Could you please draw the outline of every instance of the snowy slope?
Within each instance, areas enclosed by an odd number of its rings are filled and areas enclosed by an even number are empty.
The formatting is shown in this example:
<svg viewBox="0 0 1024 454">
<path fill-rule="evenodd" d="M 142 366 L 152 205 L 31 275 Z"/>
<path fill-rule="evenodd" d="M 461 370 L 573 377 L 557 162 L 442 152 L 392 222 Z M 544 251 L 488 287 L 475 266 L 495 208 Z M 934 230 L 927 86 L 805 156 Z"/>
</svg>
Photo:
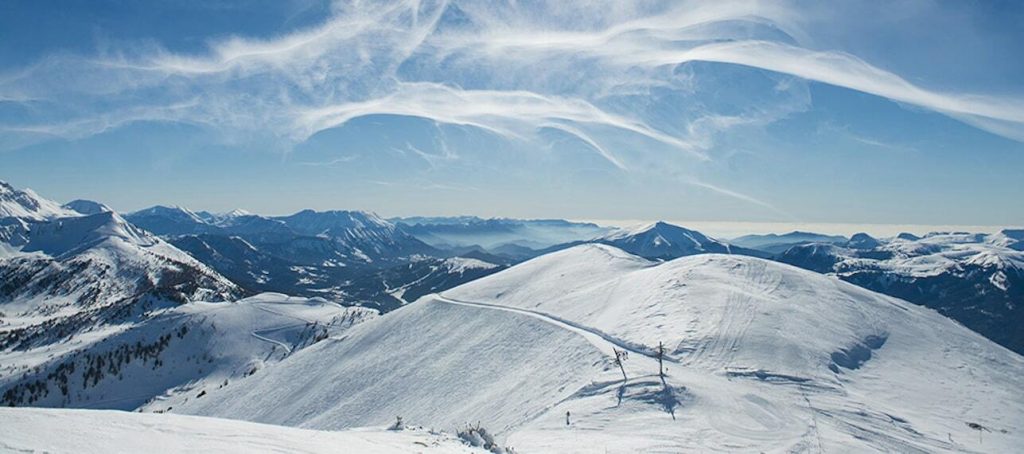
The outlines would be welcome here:
<svg viewBox="0 0 1024 454">
<path fill-rule="evenodd" d="M 241 387 L 226 387 L 173 410 L 312 428 L 338 428 L 385 424 L 397 414 L 414 423 L 444 428 L 479 421 L 521 452 L 569 452 L 790 451 L 1009 452 L 1024 442 L 1018 423 L 1024 418 L 1024 359 L 932 311 L 811 272 L 751 257 L 704 254 L 657 264 L 605 245 L 587 245 L 544 256 L 410 305 L 293 355 Z M 660 381 L 654 350 L 659 341 L 666 345 L 668 377 Z M 628 350 L 626 383 L 612 360 L 613 349 Z M 969 423 L 989 430 L 980 435 Z"/>
<path fill-rule="evenodd" d="M 319 429 L 331 429 L 388 424 L 401 415 L 406 422 L 451 430 L 468 423 L 480 421 L 490 430 L 507 430 L 546 411 L 550 405 L 564 399 L 583 386 L 607 364 L 600 351 L 575 334 L 527 316 L 425 299 L 353 328 L 340 337 L 327 340 L 302 351 L 248 380 L 245 386 L 211 391 L 208 396 L 177 407 L 173 411 Z"/>
<path fill-rule="evenodd" d="M 263 294 L 231 303 L 194 303 L 155 311 L 142 320 L 118 325 L 77 337 L 72 341 L 42 345 L 34 348 L 0 351 L 0 393 L 4 405 L 61 407 L 107 408 L 129 410 L 147 406 L 162 409 L 253 374 L 303 348 L 377 315 L 374 311 L 360 308 L 344 308 L 321 299 L 293 298 L 278 294 Z"/>
<path fill-rule="evenodd" d="M 9 409 L 0 408 L 0 450 L 14 452 L 78 453 L 178 453 L 182 452 L 231 453 L 287 452 L 292 453 L 336 453 L 340 452 L 374 454 L 421 452 L 425 454 L 484 453 L 482 449 L 470 447 L 461 443 L 451 435 L 422 429 L 411 429 L 395 431 L 378 428 L 342 431 L 315 431 L 219 419 L 163 414 L 145 414 L 114 411 L 79 410 Z"/>
</svg>

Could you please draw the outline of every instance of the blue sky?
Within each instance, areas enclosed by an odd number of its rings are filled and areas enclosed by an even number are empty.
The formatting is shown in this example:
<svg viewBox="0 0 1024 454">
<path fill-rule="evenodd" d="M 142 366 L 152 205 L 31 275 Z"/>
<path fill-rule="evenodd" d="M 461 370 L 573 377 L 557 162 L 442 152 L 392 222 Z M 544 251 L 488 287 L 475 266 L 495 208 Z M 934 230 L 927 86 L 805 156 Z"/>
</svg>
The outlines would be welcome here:
<svg viewBox="0 0 1024 454">
<path fill-rule="evenodd" d="M 600 2 L 453 2 L 203 1 L 154 2 L 70 1 L 8 1 L 0 5 L 0 178 L 59 200 L 90 197 L 125 211 L 161 203 L 222 212 L 237 207 L 270 215 L 304 209 L 367 209 L 386 215 L 458 215 L 784 223 L 1024 225 L 1024 50 L 1024 6 L 1017 2 Z"/>
</svg>

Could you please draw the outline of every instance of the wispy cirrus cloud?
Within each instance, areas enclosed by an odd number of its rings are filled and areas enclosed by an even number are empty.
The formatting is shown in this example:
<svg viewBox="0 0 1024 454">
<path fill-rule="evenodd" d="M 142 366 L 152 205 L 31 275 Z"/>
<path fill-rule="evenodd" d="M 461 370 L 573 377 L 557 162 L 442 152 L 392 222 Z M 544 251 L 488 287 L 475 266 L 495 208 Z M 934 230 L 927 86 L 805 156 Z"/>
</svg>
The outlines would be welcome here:
<svg viewBox="0 0 1024 454">
<path fill-rule="evenodd" d="M 256 137 L 288 146 L 304 142 L 316 134 L 373 114 L 419 117 L 442 124 L 474 127 L 506 140 L 528 143 L 544 140 L 538 131 L 553 129 L 574 137 L 612 168 L 624 172 L 660 167 L 651 161 L 697 163 L 714 160 L 713 150 L 719 133 L 754 124 L 767 124 L 806 107 L 807 99 L 781 90 L 764 99 L 748 99 L 739 109 L 706 102 L 700 87 L 713 81 L 678 70 L 689 63 L 704 62 L 762 70 L 784 78 L 784 86 L 801 79 L 848 88 L 944 114 L 993 133 L 1024 142 L 1024 98 L 929 89 L 845 52 L 817 49 L 803 7 L 787 2 L 645 2 L 597 1 L 571 7 L 562 2 L 507 3 L 406 0 L 387 2 L 338 2 L 331 17 L 318 26 L 290 34 L 260 38 L 232 37 L 211 42 L 206 52 L 180 55 L 155 46 L 109 50 L 94 56 L 55 55 L 0 76 L 0 114 L 6 104 L 19 112 L 0 117 L 0 138 L 16 146 L 53 137 L 72 139 L 87 137 L 140 121 L 186 122 L 228 137 Z M 772 204 L 696 179 L 690 184 L 772 210 Z M 437 166 L 453 155 L 436 155 L 419 149 L 417 154 Z"/>
</svg>

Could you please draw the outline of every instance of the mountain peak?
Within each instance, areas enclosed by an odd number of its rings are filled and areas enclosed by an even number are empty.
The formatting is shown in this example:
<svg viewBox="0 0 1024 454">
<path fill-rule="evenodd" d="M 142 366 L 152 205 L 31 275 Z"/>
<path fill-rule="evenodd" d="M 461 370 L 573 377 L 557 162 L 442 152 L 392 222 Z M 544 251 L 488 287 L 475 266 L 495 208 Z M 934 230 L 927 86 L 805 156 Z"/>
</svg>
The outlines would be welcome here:
<svg viewBox="0 0 1024 454">
<path fill-rule="evenodd" d="M 156 244 L 157 240 L 144 231 L 130 224 L 115 212 L 106 211 L 91 215 L 60 219 L 39 225 L 32 229 L 28 243 L 22 250 L 26 252 L 42 252 L 52 256 L 56 256 L 72 251 L 90 247 L 100 242 L 114 238 L 139 246 L 147 247 Z"/>
<path fill-rule="evenodd" d="M 633 228 L 618 230 L 607 235 L 603 238 L 610 239 L 621 239 L 629 237 L 635 237 L 656 234 L 670 235 L 671 236 L 684 235 L 690 238 L 695 234 L 702 238 L 707 239 L 704 235 L 699 232 L 663 221 L 657 221 L 652 223 L 642 224 Z"/>
<path fill-rule="evenodd" d="M 35 221 L 40 221 L 64 217 L 80 216 L 77 212 L 63 207 L 54 201 L 41 197 L 29 188 L 18 190 L 6 182 L 0 181 L 0 218 L 13 217 Z"/>
<path fill-rule="evenodd" d="M 86 215 L 90 215 L 105 212 L 111 212 L 113 210 L 104 204 L 89 200 L 81 199 L 77 199 L 63 205 L 64 208 Z"/>
<path fill-rule="evenodd" d="M 881 245 L 881 242 L 868 234 L 863 232 L 861 232 L 853 235 L 847 244 L 847 247 L 858 249 L 872 249 Z"/>
<path fill-rule="evenodd" d="M 600 243 L 609 244 L 645 258 L 667 260 L 679 257 L 703 253 L 731 253 L 730 247 L 699 232 L 662 221 L 658 221 L 630 229 L 623 229 L 594 240 Z"/>
</svg>

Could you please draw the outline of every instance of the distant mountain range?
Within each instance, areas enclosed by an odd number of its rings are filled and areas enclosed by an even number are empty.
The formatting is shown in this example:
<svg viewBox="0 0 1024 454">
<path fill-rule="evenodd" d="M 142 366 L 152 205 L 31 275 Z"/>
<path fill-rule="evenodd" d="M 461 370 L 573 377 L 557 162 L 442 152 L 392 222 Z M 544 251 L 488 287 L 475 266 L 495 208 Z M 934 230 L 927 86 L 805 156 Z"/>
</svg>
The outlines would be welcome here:
<svg viewBox="0 0 1024 454">
<path fill-rule="evenodd" d="M 731 244 L 775 254 L 783 252 L 793 246 L 814 243 L 843 244 L 850 240 L 843 236 L 824 235 L 815 233 L 795 231 L 785 234 L 748 235 L 728 240 Z"/>
<path fill-rule="evenodd" d="M 540 220 L 528 220 L 497 218 L 486 219 L 470 216 L 458 217 L 411 217 L 390 219 L 410 234 L 435 247 L 448 248 L 476 246 L 499 254 L 518 250 L 539 250 L 560 244 L 599 237 L 614 230 L 591 223 L 574 222 L 554 219 Z M 515 256 L 522 256 L 514 252 L 510 253 Z"/>
<path fill-rule="evenodd" d="M 184 208 L 158 206 L 127 214 L 127 219 L 147 230 L 156 232 L 168 241 L 215 269 L 243 287 L 252 291 L 270 291 L 303 296 L 320 296 L 352 305 L 357 304 L 387 311 L 404 304 L 399 295 L 410 285 L 419 288 L 409 295 L 442 290 L 503 267 L 505 258 L 483 263 L 488 257 L 467 257 L 483 262 L 471 271 L 449 267 L 447 261 L 459 256 L 461 252 L 441 250 L 422 242 L 399 226 L 370 213 L 355 211 L 320 211 L 304 210 L 289 216 L 267 217 L 238 210 L 222 214 L 194 212 Z"/>
<path fill-rule="evenodd" d="M 932 308 L 1018 353 L 1024 353 L 1024 246 L 1020 230 L 1005 230 L 997 234 L 976 234 L 960 232 L 932 233 L 922 238 L 905 233 L 891 239 L 877 239 L 863 233 L 854 236 L 846 243 L 812 243 L 795 245 L 774 257 L 779 261 L 822 273 L 833 274 L 843 280 L 879 292 Z"/>
</svg>

